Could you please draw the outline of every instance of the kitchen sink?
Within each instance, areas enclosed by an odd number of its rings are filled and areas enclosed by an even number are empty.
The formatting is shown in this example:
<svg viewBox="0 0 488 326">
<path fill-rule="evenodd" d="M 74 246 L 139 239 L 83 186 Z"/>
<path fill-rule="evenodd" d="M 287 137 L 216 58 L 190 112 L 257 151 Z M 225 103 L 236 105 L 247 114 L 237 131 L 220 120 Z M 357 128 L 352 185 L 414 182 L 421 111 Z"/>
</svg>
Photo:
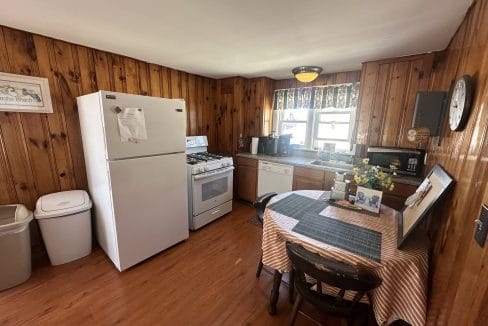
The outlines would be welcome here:
<svg viewBox="0 0 488 326">
<path fill-rule="evenodd" d="M 331 161 L 318 160 L 314 160 L 314 161 L 309 162 L 309 164 L 314 165 L 320 166 L 327 167 L 334 169 L 346 170 L 351 171 L 353 167 L 353 165 L 352 164 L 348 164 L 343 162 Z"/>
</svg>

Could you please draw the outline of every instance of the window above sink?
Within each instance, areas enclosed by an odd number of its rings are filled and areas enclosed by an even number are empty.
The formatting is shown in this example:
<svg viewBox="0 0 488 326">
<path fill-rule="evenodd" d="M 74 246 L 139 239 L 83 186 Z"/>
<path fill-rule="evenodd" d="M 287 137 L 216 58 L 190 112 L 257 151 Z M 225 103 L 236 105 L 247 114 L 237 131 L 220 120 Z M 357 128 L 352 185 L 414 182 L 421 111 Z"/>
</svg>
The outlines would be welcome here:
<svg viewBox="0 0 488 326">
<path fill-rule="evenodd" d="M 347 151 L 351 150 L 357 103 L 359 92 L 359 83 L 352 83 L 319 87 L 309 87 L 280 90 L 275 91 L 274 99 L 273 128 L 279 135 L 286 134 L 292 134 L 291 143 L 298 148 L 314 150 L 321 149 L 325 143 L 335 143 L 336 151 Z"/>
</svg>

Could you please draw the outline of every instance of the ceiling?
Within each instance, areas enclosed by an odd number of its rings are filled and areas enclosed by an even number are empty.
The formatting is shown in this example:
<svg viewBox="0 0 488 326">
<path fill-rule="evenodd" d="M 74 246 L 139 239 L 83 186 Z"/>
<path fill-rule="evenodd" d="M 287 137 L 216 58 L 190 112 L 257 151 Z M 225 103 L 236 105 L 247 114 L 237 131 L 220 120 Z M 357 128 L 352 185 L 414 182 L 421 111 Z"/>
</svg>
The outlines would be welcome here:
<svg viewBox="0 0 488 326">
<path fill-rule="evenodd" d="M 427 52 L 444 49 L 463 19 L 472 0 L 369 0 L 310 0 L 304 1 L 288 0 L 109 0 L 14 0 L 3 4 L 0 13 L 1 24 L 128 56 L 192 73 L 215 78 L 234 76 L 252 77 L 265 76 L 276 79 L 292 78 L 291 68 L 302 65 L 317 65 L 323 67 L 325 73 L 360 69 L 360 63 L 365 61 Z"/>
</svg>

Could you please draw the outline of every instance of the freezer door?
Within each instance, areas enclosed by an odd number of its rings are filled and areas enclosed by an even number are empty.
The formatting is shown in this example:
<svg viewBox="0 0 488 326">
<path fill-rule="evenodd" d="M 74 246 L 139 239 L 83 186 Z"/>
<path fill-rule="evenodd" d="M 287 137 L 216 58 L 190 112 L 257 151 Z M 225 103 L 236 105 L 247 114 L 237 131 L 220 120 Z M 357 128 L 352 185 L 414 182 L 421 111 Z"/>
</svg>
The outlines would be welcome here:
<svg viewBox="0 0 488 326">
<path fill-rule="evenodd" d="M 181 99 L 166 99 L 120 93 L 100 91 L 101 96 L 107 153 L 106 157 L 110 160 L 129 158 L 168 153 L 184 152 L 186 145 L 186 119 L 185 102 Z M 121 139 L 118 124 L 118 108 L 138 108 L 142 109 L 144 114 L 147 133 L 147 140 L 143 140 L 136 142 L 123 142 Z"/>
<path fill-rule="evenodd" d="M 109 163 L 117 239 L 120 262 L 119 270 L 123 270 L 189 237 L 187 197 L 187 184 L 186 157 L 184 153 L 176 154 L 113 161 Z"/>
</svg>

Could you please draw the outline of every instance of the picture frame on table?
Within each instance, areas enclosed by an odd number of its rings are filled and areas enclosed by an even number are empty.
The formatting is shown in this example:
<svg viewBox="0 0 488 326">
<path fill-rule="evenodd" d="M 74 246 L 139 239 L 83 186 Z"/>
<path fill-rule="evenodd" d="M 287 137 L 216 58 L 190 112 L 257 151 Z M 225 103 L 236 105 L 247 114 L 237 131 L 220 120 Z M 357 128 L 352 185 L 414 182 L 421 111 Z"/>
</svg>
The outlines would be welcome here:
<svg viewBox="0 0 488 326">
<path fill-rule="evenodd" d="M 363 209 L 374 213 L 379 214 L 380 211 L 383 192 L 378 190 L 373 189 L 361 186 L 357 186 L 356 195 L 355 205 Z"/>
<path fill-rule="evenodd" d="M 44 113 L 52 113 L 53 110 L 48 79 L 46 78 L 22 75 L 0 72 L 0 111 L 17 112 Z"/>
</svg>

